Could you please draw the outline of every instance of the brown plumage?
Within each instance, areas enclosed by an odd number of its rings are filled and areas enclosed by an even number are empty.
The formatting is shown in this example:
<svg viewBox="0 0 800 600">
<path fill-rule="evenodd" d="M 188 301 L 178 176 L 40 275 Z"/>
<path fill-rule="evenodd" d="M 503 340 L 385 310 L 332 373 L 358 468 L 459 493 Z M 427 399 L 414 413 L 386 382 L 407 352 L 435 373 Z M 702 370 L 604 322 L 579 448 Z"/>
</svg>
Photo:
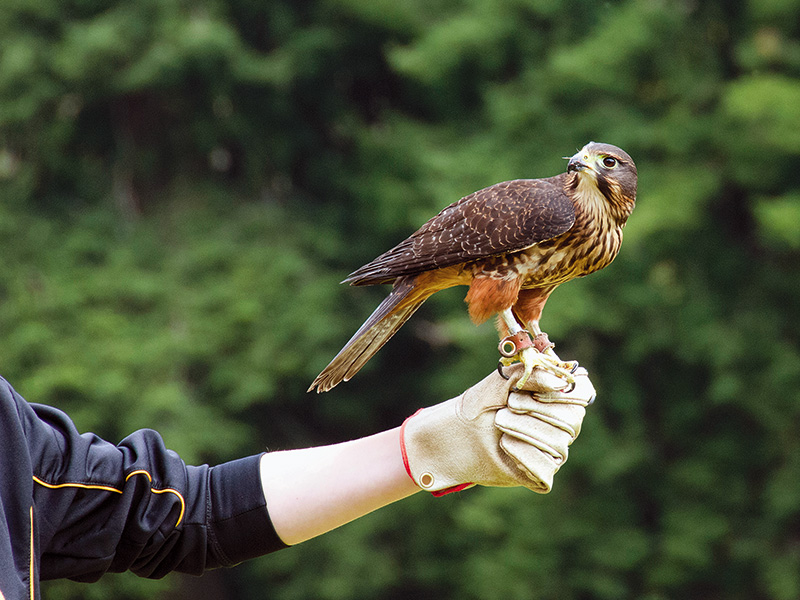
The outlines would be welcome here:
<svg viewBox="0 0 800 600">
<path fill-rule="evenodd" d="M 500 183 L 470 194 L 441 211 L 407 239 L 351 274 L 345 281 L 353 285 L 393 284 L 392 291 L 312 384 L 309 390 L 325 391 L 351 378 L 434 292 L 458 285 L 470 285 L 466 300 L 472 320 L 478 324 L 499 313 L 501 335 L 524 326 L 533 334 L 540 333 L 538 323 L 546 300 L 557 285 L 576 277 L 581 277 L 607 266 L 616 256 L 622 240 L 622 229 L 636 202 L 637 170 L 630 156 L 615 146 L 591 142 L 570 159 L 567 172 L 547 179 L 517 180 Z"/>
</svg>

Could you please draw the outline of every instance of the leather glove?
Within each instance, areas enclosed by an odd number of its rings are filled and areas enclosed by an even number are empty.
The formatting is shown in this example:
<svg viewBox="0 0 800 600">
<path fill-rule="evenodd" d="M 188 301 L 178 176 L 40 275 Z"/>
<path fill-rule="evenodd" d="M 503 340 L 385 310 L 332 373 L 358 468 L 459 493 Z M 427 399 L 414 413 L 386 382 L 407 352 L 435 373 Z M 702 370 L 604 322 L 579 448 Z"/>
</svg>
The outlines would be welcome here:
<svg viewBox="0 0 800 600">
<path fill-rule="evenodd" d="M 568 447 L 579 434 L 586 407 L 594 400 L 595 392 L 585 369 L 580 368 L 575 372 L 576 385 L 571 392 L 564 392 L 564 381 L 541 369 L 535 369 L 521 392 L 512 392 L 524 369 L 517 364 L 505 369 L 508 381 L 495 372 L 459 396 L 437 405 L 419 410 L 405 421 L 400 430 L 400 440 L 404 463 L 409 476 L 422 488 L 438 496 L 479 485 L 505 487 L 524 486 L 538 493 L 550 492 L 555 473 L 567 459 Z"/>
</svg>

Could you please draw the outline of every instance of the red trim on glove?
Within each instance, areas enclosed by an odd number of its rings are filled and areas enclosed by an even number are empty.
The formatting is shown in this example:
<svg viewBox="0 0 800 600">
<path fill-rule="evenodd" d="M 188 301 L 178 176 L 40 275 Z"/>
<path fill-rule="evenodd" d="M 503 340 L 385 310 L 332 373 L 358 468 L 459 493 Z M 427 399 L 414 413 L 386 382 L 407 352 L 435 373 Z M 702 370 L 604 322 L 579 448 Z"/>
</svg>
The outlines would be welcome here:
<svg viewBox="0 0 800 600">
<path fill-rule="evenodd" d="M 421 408 L 406 419 L 403 423 L 400 428 L 400 445 L 402 458 L 405 470 L 410 478 L 418 485 L 413 476 L 410 467 L 404 439 L 404 434 L 406 425 L 410 419 L 416 415 L 424 409 Z"/>
<path fill-rule="evenodd" d="M 408 421 L 419 413 L 425 409 L 421 408 L 406 419 L 400 427 L 400 445 L 402 458 L 405 469 L 408 475 L 417 486 L 424 490 L 416 481 L 413 476 L 411 471 L 406 448 L 404 437 L 405 428 Z M 430 492 L 433 496 L 438 497 L 452 493 L 461 491 L 475 485 L 474 483 L 463 483 L 446 489 Z"/>
<path fill-rule="evenodd" d="M 438 491 L 429 492 L 436 497 L 440 497 L 451 493 L 458 492 L 462 491 L 475 485 L 474 483 L 465 483 Z"/>
</svg>

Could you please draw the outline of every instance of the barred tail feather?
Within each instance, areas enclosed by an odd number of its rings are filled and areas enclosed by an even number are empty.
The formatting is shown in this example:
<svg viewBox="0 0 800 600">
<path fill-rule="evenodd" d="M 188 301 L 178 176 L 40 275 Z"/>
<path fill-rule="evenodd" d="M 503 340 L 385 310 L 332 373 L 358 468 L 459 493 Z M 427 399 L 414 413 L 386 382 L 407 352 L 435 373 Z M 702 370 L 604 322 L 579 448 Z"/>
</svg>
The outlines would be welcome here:
<svg viewBox="0 0 800 600">
<path fill-rule="evenodd" d="M 424 291 L 414 285 L 414 277 L 400 279 L 390 294 L 377 308 L 330 363 L 315 379 L 309 388 L 309 392 L 315 389 L 319 393 L 328 391 L 343 381 L 347 381 L 357 373 L 399 329 L 414 313 L 433 291 Z"/>
</svg>

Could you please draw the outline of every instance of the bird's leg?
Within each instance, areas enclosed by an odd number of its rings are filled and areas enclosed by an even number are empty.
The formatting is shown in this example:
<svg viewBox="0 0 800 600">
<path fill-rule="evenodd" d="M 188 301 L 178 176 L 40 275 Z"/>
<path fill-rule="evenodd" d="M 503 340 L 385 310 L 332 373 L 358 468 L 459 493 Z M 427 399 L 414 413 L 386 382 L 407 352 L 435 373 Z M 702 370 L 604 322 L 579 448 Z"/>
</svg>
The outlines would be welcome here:
<svg viewBox="0 0 800 600">
<path fill-rule="evenodd" d="M 505 356 L 499 360 L 502 365 L 509 365 L 519 360 L 524 366 L 523 375 L 517 383 L 516 388 L 521 389 L 527 381 L 534 368 L 538 367 L 548 371 L 563 379 L 570 385 L 574 385 L 575 381 L 572 375 L 573 366 L 562 362 L 553 351 L 551 347 L 547 347 L 544 351 L 538 351 L 533 343 L 525 344 L 513 355 L 503 351 L 503 344 L 501 341 L 501 353 Z M 499 313 L 502 320 L 512 337 L 524 331 L 530 338 L 530 342 L 534 341 L 536 336 L 542 334 L 537 322 L 531 322 L 532 331 L 524 329 L 518 322 L 511 309 L 506 309 Z"/>
<path fill-rule="evenodd" d="M 537 320 L 533 320 L 528 323 L 528 330 L 532 335 L 534 340 L 542 340 L 541 344 L 536 344 L 537 348 L 542 352 L 557 362 L 557 366 L 564 370 L 567 370 L 571 375 L 579 366 L 577 361 L 564 361 L 555 353 L 554 348 L 555 344 L 549 341 L 547 334 L 542 331 Z M 574 384 L 574 379 L 568 376 L 569 383 Z"/>
</svg>

